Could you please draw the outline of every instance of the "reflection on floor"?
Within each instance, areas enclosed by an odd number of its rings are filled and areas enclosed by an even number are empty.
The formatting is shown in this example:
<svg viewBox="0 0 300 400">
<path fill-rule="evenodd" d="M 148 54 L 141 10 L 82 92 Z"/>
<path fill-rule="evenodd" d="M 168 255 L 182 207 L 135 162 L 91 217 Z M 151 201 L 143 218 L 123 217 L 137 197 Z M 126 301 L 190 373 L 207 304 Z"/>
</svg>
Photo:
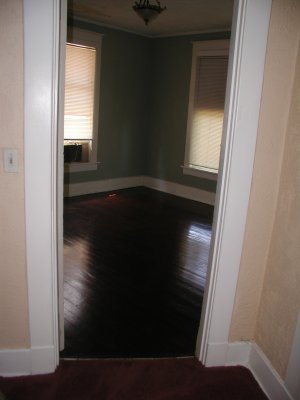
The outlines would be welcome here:
<svg viewBox="0 0 300 400">
<path fill-rule="evenodd" d="M 66 200 L 64 213 L 65 315 L 65 350 L 60 354 L 64 357 L 156 357 L 193 355 L 200 318 L 210 242 L 213 207 L 143 188 L 137 188 L 98 195 L 83 196 Z"/>
</svg>

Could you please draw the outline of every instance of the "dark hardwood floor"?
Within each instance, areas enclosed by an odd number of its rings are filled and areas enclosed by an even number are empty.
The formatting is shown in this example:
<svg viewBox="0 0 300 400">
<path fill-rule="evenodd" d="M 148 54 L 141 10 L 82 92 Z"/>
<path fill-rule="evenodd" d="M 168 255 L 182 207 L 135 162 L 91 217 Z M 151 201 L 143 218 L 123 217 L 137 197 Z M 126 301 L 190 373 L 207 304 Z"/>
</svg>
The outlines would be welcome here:
<svg viewBox="0 0 300 400">
<path fill-rule="evenodd" d="M 137 188 L 98 195 L 92 195 L 66 199 L 64 211 L 65 323 L 65 350 L 61 353 L 62 357 L 92 358 L 97 357 L 157 357 L 194 355 L 197 333 L 199 325 L 210 241 L 213 207 L 143 188 Z"/>
</svg>

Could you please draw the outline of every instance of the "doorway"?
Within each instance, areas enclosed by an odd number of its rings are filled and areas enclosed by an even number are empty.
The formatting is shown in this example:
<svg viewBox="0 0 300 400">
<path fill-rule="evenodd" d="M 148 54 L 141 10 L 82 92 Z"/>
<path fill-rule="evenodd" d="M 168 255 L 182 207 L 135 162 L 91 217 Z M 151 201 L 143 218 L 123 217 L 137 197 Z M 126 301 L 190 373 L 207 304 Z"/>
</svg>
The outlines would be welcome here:
<svg viewBox="0 0 300 400">
<path fill-rule="evenodd" d="M 188 346 L 188 355 L 194 355 L 195 351 L 196 339 L 198 327 L 200 319 L 201 311 L 201 305 L 203 296 L 203 286 L 202 288 L 202 293 L 198 300 L 198 320 L 196 320 L 196 327 L 193 328 L 193 333 L 192 331 L 193 339 L 193 344 Z M 212 39 L 217 39 L 224 38 L 224 34 L 220 33 L 216 33 L 218 34 L 202 35 L 194 35 L 193 37 L 195 40 L 197 36 L 198 39 L 203 39 L 205 36 L 205 39 L 211 38 Z M 189 68 L 186 69 L 186 75 L 184 78 L 186 84 L 186 88 L 188 88 L 189 84 L 190 77 L 190 65 L 188 65 Z M 174 355 L 187 355 L 186 351 L 182 351 L 180 346 L 179 344 L 177 352 L 172 351 Z M 190 42 L 191 38 L 192 37 L 188 36 L 183 39 L 181 37 L 181 42 L 189 43 L 188 44 L 189 49 L 191 46 Z M 182 162 L 184 151 L 183 147 L 181 150 L 182 156 L 181 154 L 181 159 L 180 159 L 176 161 L 177 167 L 180 171 L 180 162 Z M 69 292 L 74 290 L 74 285 L 70 284 L 70 282 L 66 283 Z M 177 111 L 176 119 L 174 118 L 170 118 L 175 121 L 175 125 L 178 124 L 179 118 L 179 111 Z M 181 134 L 184 138 L 185 137 L 185 133 L 186 117 L 183 117 L 184 123 L 182 124 L 184 127 L 182 130 L 184 131 L 183 135 Z M 174 139 L 174 133 L 176 137 L 177 136 L 176 131 L 176 126 L 172 126 L 172 135 Z M 190 291 L 190 292 L 187 298 L 190 296 L 192 299 L 193 293 L 192 295 L 193 288 L 191 284 Z M 183 320 L 178 323 L 178 326 L 188 325 Z M 206 250 L 206 265 L 208 261 L 208 252 L 209 244 Z M 184 114 L 186 110 L 187 106 L 186 107 L 186 103 L 183 108 L 184 112 L 180 110 L 180 113 Z M 84 28 L 88 25 L 86 24 L 80 24 L 80 29 Z M 124 147 L 128 147 L 128 139 L 126 143 L 125 141 L 123 144 Z M 100 121 L 102 121 L 106 118 L 100 114 Z M 104 62 L 104 64 L 101 68 L 105 71 L 107 69 Z M 111 34 L 111 32 L 110 32 L 105 32 L 105 36 L 109 37 L 109 33 Z M 161 260 L 162 267 L 164 267 L 165 260 Z M 105 86 L 105 82 L 101 81 L 101 87 Z M 106 302 L 106 305 L 108 311 L 109 309 L 109 302 Z M 112 92 L 112 84 L 110 81 L 110 92 Z M 210 190 L 213 185 L 209 182 L 205 184 L 208 185 L 206 186 L 211 185 Z M 123 155 L 122 153 L 120 157 L 116 157 L 117 159 L 121 159 Z M 105 143 L 102 143 L 102 148 L 105 147 Z M 126 68 L 125 67 L 123 62 L 122 69 Z M 188 237 L 188 233 L 186 230 L 186 238 Z M 140 323 L 145 326 L 146 326 L 145 322 Z M 111 111 L 106 110 L 106 114 L 107 114 Z M 207 214 L 204 218 L 209 219 Z M 146 147 L 150 148 L 150 145 L 148 141 L 148 146 Z M 163 163 L 167 164 L 164 159 L 162 162 Z M 101 96 L 100 100 L 100 104 L 101 104 L 102 98 Z M 116 116 L 114 114 L 114 120 L 116 120 Z M 201 208 L 201 203 L 199 203 L 199 208 Z M 79 304 L 77 304 L 77 308 L 80 308 Z M 76 310 L 72 313 L 76 315 Z M 144 355 L 140 352 L 140 357 Z M 116 106 L 115 107 L 111 107 L 114 111 Z M 166 336 L 170 337 L 171 335 L 170 334 L 166 335 Z M 211 229 L 211 220 L 210 222 L 210 231 Z M 79 300 L 78 300 L 80 303 L 80 296 L 82 295 L 79 295 Z M 171 339 L 166 339 L 165 338 L 166 342 Z M 110 130 L 110 134 L 111 136 L 111 132 L 114 130 Z M 119 139 L 115 141 L 119 143 Z M 149 169 L 153 168 L 154 167 L 150 166 Z M 212 214 L 211 210 L 208 214 Z M 144 340 L 145 344 L 148 340 Z M 117 328 L 116 331 L 117 331 L 121 330 Z M 161 146 L 159 146 L 160 151 L 161 150 Z M 105 167 L 105 162 L 103 167 L 104 169 Z M 152 356 L 154 352 L 156 351 L 152 351 Z M 126 81 L 126 85 L 128 86 L 128 84 Z M 101 123 L 100 125 L 100 131 L 101 129 Z M 72 184 L 72 180 L 70 176 L 70 178 Z M 176 268 L 175 264 L 173 268 Z M 72 296 L 71 292 L 69 296 Z M 69 302 L 68 298 L 66 302 Z M 118 84 L 120 87 L 120 82 Z M 90 325 L 94 325 L 96 323 L 92 324 Z M 71 316 L 70 315 L 70 320 L 71 320 Z M 71 321 L 68 322 L 71 324 Z M 70 352 L 67 354 L 70 355 Z M 121 35 L 119 32 L 119 36 Z M 128 37 L 126 40 L 128 41 Z M 172 244 L 176 246 L 174 243 Z M 78 291 L 77 289 L 77 293 L 78 295 Z M 163 354 L 161 355 L 165 355 L 167 354 Z M 200 300 L 201 302 L 199 305 Z M 176 88 L 175 91 L 177 91 Z M 100 316 L 99 319 L 101 319 Z M 105 327 L 102 328 L 105 329 Z M 192 180 L 191 178 L 190 181 Z M 203 214 L 202 217 L 203 219 Z M 200 283 L 199 286 L 200 288 Z M 91 355 L 90 353 L 89 356 Z M 72 287 L 73 286 L 73 290 Z"/>
<path fill-rule="evenodd" d="M 210 260 L 211 270 L 205 298 L 205 311 L 200 328 L 201 345 L 198 354 L 201 361 L 207 365 L 226 365 L 226 344 L 227 344 L 243 239 L 251 180 L 264 65 L 265 53 L 271 5 L 271 1 L 250 1 L 235 1 L 232 43 L 229 66 L 231 72 L 230 89 L 227 100 L 226 121 L 226 142 L 222 151 L 223 162 L 222 177 L 217 192 L 217 210 L 213 233 L 212 251 Z M 40 101 L 42 88 L 45 92 L 45 98 L 51 97 L 54 105 L 57 98 L 57 77 L 49 66 L 57 65 L 59 5 L 58 1 L 38 3 L 29 1 L 24 3 L 25 59 L 25 195 L 28 289 L 30 317 L 29 324 L 31 341 L 30 348 L 35 351 L 30 364 L 30 373 L 39 373 L 52 372 L 58 364 L 58 349 L 57 320 L 58 316 L 56 246 L 57 235 L 56 182 L 55 176 L 56 156 L 56 126 L 57 116 L 54 108 Z M 50 46 L 42 46 L 43 56 L 34 50 L 42 41 Z M 36 143 L 39 143 L 39 152 L 36 151 Z M 240 112 L 247 109 L 248 113 Z M 41 129 L 44 133 L 41 137 Z"/>
</svg>

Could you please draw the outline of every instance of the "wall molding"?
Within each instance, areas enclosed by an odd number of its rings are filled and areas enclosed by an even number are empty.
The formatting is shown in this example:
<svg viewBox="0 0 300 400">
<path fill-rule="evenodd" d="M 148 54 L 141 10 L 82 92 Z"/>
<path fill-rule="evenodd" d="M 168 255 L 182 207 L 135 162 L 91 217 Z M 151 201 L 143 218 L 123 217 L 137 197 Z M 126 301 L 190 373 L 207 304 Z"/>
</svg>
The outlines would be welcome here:
<svg viewBox="0 0 300 400">
<path fill-rule="evenodd" d="M 286 386 L 291 394 L 298 400 L 300 400 L 300 313 L 299 311 L 297 320 L 296 327 L 289 360 L 285 377 Z"/>
<path fill-rule="evenodd" d="M 30 349 L 19 349 L 15 350 L 0 350 L 0 376 L 8 377 L 12 376 L 29 375 L 31 371 Z"/>
<path fill-rule="evenodd" d="M 297 397 L 292 395 L 288 389 L 286 380 L 284 381 L 275 370 L 266 356 L 255 342 L 244 342 L 222 343 L 208 343 L 207 356 L 205 366 L 209 367 L 218 366 L 232 366 L 239 365 L 244 366 L 249 369 L 260 386 L 267 396 L 272 400 L 298 400 Z M 297 377 L 294 378 L 296 384 L 298 381 Z"/>
<path fill-rule="evenodd" d="M 0 350 L 0 376 L 7 377 L 32 375 L 52 373 L 56 367 L 56 360 L 54 346 L 50 346 L 46 347 L 35 347 L 28 349 L 8 349 Z"/>
<path fill-rule="evenodd" d="M 70 197 L 83 195 L 110 191 L 129 188 L 134 187 L 141 186 L 143 185 L 141 176 L 132 176 L 130 177 L 124 177 L 111 179 L 107 179 L 94 181 L 88 181 L 80 183 L 66 184 L 64 186 L 64 194 L 66 197 Z"/>
<path fill-rule="evenodd" d="M 157 190 L 180 197 L 200 202 L 211 205 L 214 205 L 215 199 L 215 193 L 206 191 L 196 188 L 172 182 L 150 177 L 148 176 L 142 176 L 143 185 L 146 187 Z"/>
<path fill-rule="evenodd" d="M 53 373 L 55 370 L 58 364 L 56 357 L 55 350 L 55 345 L 51 346 L 35 346 L 30 349 L 31 361 L 31 367 L 30 374 L 34 375 L 43 374 Z"/>
<path fill-rule="evenodd" d="M 206 367 L 227 366 L 243 365 L 247 368 L 249 360 L 252 347 L 252 343 L 244 341 L 246 342 L 240 342 L 226 343 L 228 342 L 220 343 L 208 343 L 207 355 L 205 365 Z"/>
<path fill-rule="evenodd" d="M 196 188 L 172 182 L 154 178 L 147 176 L 132 176 L 130 177 L 124 177 L 111 179 L 92 181 L 64 185 L 64 196 L 69 197 L 78 196 L 87 194 L 98 193 L 135 187 L 142 186 L 177 196 L 211 205 L 214 205 L 215 193 L 206 191 Z"/>
<path fill-rule="evenodd" d="M 190 31 L 184 32 L 180 32 L 168 34 L 163 34 L 149 35 L 147 32 L 143 33 L 122 27 L 110 24 L 100 23 L 85 17 L 74 16 L 71 20 L 75 22 L 80 22 L 87 23 L 94 26 L 107 28 L 124 32 L 128 33 L 148 39 L 153 39 L 166 38 L 179 37 L 191 35 L 196 35 L 222 32 L 227 33 L 231 31 L 231 27 L 227 27 L 216 29 L 209 29 Z"/>
<path fill-rule="evenodd" d="M 256 343 L 252 343 L 251 348 L 249 360 L 247 365 L 250 370 L 261 387 L 267 395 L 271 400 L 297 400 L 289 392 L 284 381 L 275 370 L 266 356 Z"/>
<path fill-rule="evenodd" d="M 244 365 L 242 366 L 248 367 L 248 364 L 250 356 L 252 349 L 252 343 L 248 342 L 236 342 L 232 343 L 229 343 L 227 349 L 225 366 Z"/>
</svg>

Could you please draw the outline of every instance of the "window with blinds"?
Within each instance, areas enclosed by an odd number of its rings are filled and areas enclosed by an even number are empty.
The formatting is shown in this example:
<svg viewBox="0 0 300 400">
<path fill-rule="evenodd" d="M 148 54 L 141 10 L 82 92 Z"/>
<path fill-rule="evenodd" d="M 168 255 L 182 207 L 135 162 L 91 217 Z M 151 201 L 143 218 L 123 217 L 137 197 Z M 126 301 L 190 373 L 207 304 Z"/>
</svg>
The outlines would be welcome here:
<svg viewBox="0 0 300 400">
<path fill-rule="evenodd" d="M 94 95 L 95 79 L 96 53 L 96 49 L 72 44 L 67 44 L 66 49 L 65 89 L 64 131 L 64 140 L 92 140 L 93 136 Z"/>
<path fill-rule="evenodd" d="M 211 174 L 211 176 L 217 176 L 219 165 L 221 140 L 222 136 L 225 98 L 228 63 L 228 46 L 227 41 L 216 41 L 227 48 L 214 52 L 209 49 L 209 43 L 205 42 L 205 49 L 201 51 L 201 44 L 195 44 L 198 46 L 194 51 L 190 92 L 189 116 L 187 138 L 185 159 L 184 172 L 198 176 L 197 171 L 204 171 Z"/>
<path fill-rule="evenodd" d="M 202 167 L 217 172 L 219 167 L 220 148 L 221 142 L 223 122 L 225 96 L 228 58 L 205 58 L 197 57 L 196 78 L 193 115 L 190 143 L 189 160 L 190 165 L 197 168 Z"/>
<path fill-rule="evenodd" d="M 64 127 L 64 150 L 65 172 L 71 172 L 88 171 L 97 169 L 98 161 L 97 153 L 99 110 L 100 84 L 101 57 L 102 35 L 96 32 L 81 29 L 73 27 L 68 27 L 68 39 L 66 45 L 65 70 Z"/>
</svg>

